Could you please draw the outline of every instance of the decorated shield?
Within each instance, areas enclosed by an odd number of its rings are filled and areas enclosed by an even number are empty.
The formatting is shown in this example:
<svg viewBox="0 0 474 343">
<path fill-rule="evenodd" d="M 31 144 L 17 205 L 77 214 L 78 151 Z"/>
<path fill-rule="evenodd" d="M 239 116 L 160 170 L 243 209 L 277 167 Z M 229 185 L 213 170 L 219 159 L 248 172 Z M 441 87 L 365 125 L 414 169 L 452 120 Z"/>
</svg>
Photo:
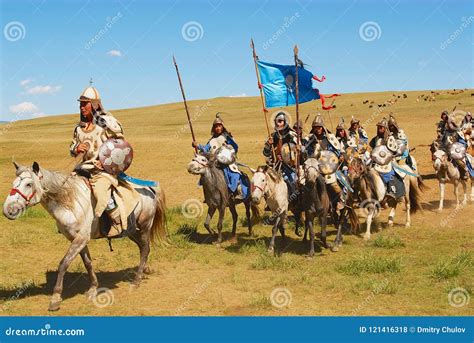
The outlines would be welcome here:
<svg viewBox="0 0 474 343">
<path fill-rule="evenodd" d="M 387 165 L 391 162 L 393 155 L 388 148 L 384 145 L 382 145 L 375 147 L 372 151 L 371 155 L 371 159 L 377 164 L 382 165 Z"/>
<path fill-rule="evenodd" d="M 321 151 L 319 159 L 318 160 L 320 173 L 324 175 L 328 175 L 334 173 L 337 169 L 339 164 L 339 160 L 336 154 L 332 152 L 327 150 L 322 150 L 324 151 Z"/>
<path fill-rule="evenodd" d="M 124 171 L 128 169 L 131 164 L 133 157 L 133 150 L 129 143 L 123 139 L 110 138 L 103 143 L 99 149 L 99 159 L 103 167 L 106 172 L 113 175 L 117 175 Z"/>
<path fill-rule="evenodd" d="M 327 138 L 329 142 L 336 150 L 340 150 L 341 148 L 341 144 L 337 138 L 334 134 L 329 134 L 328 133 Z"/>
<path fill-rule="evenodd" d="M 452 144 L 449 149 L 450 157 L 455 160 L 459 160 L 464 159 L 464 158 L 466 154 L 466 149 L 464 145 L 458 142 L 456 142 Z"/>
<path fill-rule="evenodd" d="M 210 151 L 209 151 L 211 156 L 214 156 L 219 148 L 224 145 L 226 141 L 226 137 L 223 135 L 219 135 L 218 137 L 212 138 L 209 142 L 210 147 Z"/>
<path fill-rule="evenodd" d="M 406 141 L 402 139 L 397 139 L 397 143 L 398 147 L 396 154 L 396 156 L 402 156 L 405 151 L 406 151 L 407 147 L 406 145 Z"/>
<path fill-rule="evenodd" d="M 215 154 L 217 161 L 221 164 L 225 165 L 229 165 L 235 162 L 236 159 L 235 154 L 235 150 L 227 145 L 223 144 L 220 148 L 218 148 Z"/>
<path fill-rule="evenodd" d="M 386 145 L 388 149 L 389 150 L 393 153 L 396 153 L 398 149 L 398 145 L 396 140 L 393 136 L 389 136 L 387 140 L 387 141 Z"/>
<path fill-rule="evenodd" d="M 290 166 L 295 167 L 296 165 L 296 146 L 294 143 L 290 142 L 291 143 L 285 144 L 282 146 L 281 153 L 282 161 L 286 164 Z"/>
</svg>

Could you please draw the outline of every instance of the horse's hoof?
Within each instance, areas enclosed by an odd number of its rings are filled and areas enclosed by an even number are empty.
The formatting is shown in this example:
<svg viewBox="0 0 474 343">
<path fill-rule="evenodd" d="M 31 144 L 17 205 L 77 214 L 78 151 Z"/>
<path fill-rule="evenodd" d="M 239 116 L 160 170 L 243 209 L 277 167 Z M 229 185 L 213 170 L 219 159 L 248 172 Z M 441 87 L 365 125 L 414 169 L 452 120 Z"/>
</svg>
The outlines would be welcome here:
<svg viewBox="0 0 474 343">
<path fill-rule="evenodd" d="M 300 228 L 295 228 L 295 232 L 296 236 L 301 237 L 302 235 Z"/>
<path fill-rule="evenodd" d="M 394 224 L 393 222 L 388 222 L 387 227 L 391 228 L 395 225 Z"/>
<path fill-rule="evenodd" d="M 337 245 L 333 245 L 332 247 L 331 245 L 331 251 L 334 252 L 338 252 L 339 251 L 339 247 Z"/>
<path fill-rule="evenodd" d="M 231 237 L 229 240 L 230 244 L 234 244 L 237 243 L 237 237 L 235 236 Z"/>
<path fill-rule="evenodd" d="M 95 286 L 94 288 L 90 288 L 87 292 L 86 294 L 89 301 L 93 300 L 97 295 L 97 289 Z"/>
<path fill-rule="evenodd" d="M 53 301 L 49 303 L 48 311 L 58 311 L 60 308 L 61 301 Z"/>
<path fill-rule="evenodd" d="M 145 274 L 149 275 L 154 273 L 154 271 L 150 266 L 146 266 L 143 271 Z"/>
<path fill-rule="evenodd" d="M 313 259 L 315 254 L 314 252 L 311 252 L 307 254 L 307 258 L 309 259 Z"/>
<path fill-rule="evenodd" d="M 411 223 L 406 223 L 405 226 L 407 228 L 409 228 L 411 225 Z"/>
<path fill-rule="evenodd" d="M 273 255 L 274 251 L 274 248 L 273 247 L 269 247 L 267 251 L 270 255 Z"/>
<path fill-rule="evenodd" d="M 363 239 L 366 240 L 364 241 L 370 240 L 371 236 L 369 235 L 364 235 Z"/>
</svg>

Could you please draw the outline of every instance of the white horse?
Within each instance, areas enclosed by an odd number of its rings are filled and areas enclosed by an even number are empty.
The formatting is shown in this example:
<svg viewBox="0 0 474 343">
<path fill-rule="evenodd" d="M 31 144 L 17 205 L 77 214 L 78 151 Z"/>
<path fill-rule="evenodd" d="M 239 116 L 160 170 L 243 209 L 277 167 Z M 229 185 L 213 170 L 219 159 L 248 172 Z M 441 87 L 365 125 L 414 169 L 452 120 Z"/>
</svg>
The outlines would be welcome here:
<svg viewBox="0 0 474 343">
<path fill-rule="evenodd" d="M 92 266 L 92 262 L 87 244 L 92 239 L 103 238 L 99 226 L 99 221 L 94 215 L 94 208 L 95 200 L 84 178 L 76 175 L 67 176 L 58 172 L 54 172 L 40 167 L 35 161 L 31 167 L 20 166 L 15 162 L 16 176 L 12 188 L 4 203 L 3 213 L 8 219 L 13 220 L 17 218 L 28 208 L 40 203 L 56 221 L 57 228 L 71 243 L 66 254 L 59 264 L 57 280 L 49 306 L 50 311 L 58 310 L 62 301 L 63 279 L 68 268 L 75 258 L 80 255 L 90 278 L 89 299 L 93 299 L 97 293 L 98 281 Z M 146 265 L 150 249 L 150 242 L 166 240 L 165 200 L 163 191 L 159 188 L 141 187 L 136 185 L 135 189 L 140 193 L 140 200 L 134 211 L 137 230 L 130 234 L 129 238 L 137 244 L 140 250 L 140 264 L 133 284 L 138 286 L 143 277 L 143 273 L 150 273 L 151 269 Z"/>
<path fill-rule="evenodd" d="M 269 245 L 268 252 L 273 254 L 274 250 L 275 239 L 278 228 L 279 229 L 283 239 L 285 239 L 285 225 L 287 218 L 289 202 L 288 201 L 288 189 L 286 184 L 281 175 L 272 169 L 266 166 L 264 167 L 260 167 L 256 170 L 251 168 L 253 175 L 251 182 L 251 196 L 253 204 L 258 204 L 263 197 L 272 213 L 271 218 L 274 222 L 272 233 L 272 237 Z"/>
<path fill-rule="evenodd" d="M 381 205 L 386 199 L 387 190 L 380 174 L 376 171 L 368 166 L 359 158 L 353 158 L 349 163 L 349 171 L 348 176 L 356 193 L 360 199 L 360 203 L 367 212 L 365 240 L 369 240 L 371 236 L 370 228 L 373 220 L 377 215 L 380 210 Z M 403 178 L 403 182 L 405 190 L 405 194 L 398 202 L 404 200 L 406 208 L 406 218 L 405 227 L 411 227 L 411 213 L 422 210 L 421 199 L 421 192 L 425 187 L 420 177 L 409 174 L 414 174 L 413 170 L 407 165 L 400 165 L 399 167 L 408 172 Z M 388 226 L 392 227 L 394 223 L 394 219 L 397 205 L 397 201 L 386 201 L 390 209 L 388 220 Z"/>
<path fill-rule="evenodd" d="M 452 183 L 454 186 L 454 192 L 456 199 L 456 208 L 460 207 L 461 203 L 459 195 L 459 184 L 461 183 L 464 192 L 462 204 L 463 206 L 467 204 L 467 188 L 466 181 L 462 179 L 459 169 L 454 164 L 449 161 L 447 153 L 444 150 L 436 149 L 432 155 L 433 164 L 439 184 L 440 192 L 440 198 L 438 211 L 442 210 L 444 205 L 445 191 L 445 187 L 446 183 Z M 471 178 L 471 201 L 474 201 L 474 178 Z"/>
</svg>

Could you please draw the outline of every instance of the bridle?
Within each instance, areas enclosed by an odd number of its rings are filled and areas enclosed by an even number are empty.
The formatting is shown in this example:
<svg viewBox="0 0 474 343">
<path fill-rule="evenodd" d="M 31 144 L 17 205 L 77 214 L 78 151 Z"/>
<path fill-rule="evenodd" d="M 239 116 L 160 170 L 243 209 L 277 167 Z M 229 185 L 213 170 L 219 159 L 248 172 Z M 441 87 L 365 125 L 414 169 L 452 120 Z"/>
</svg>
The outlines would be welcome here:
<svg viewBox="0 0 474 343">
<path fill-rule="evenodd" d="M 203 167 L 207 168 L 208 167 L 208 163 L 203 163 L 197 159 L 197 157 L 196 157 L 191 160 L 197 163 Z"/>
<path fill-rule="evenodd" d="M 36 190 L 32 191 L 33 192 L 29 195 L 27 195 L 20 191 L 18 188 L 14 187 L 10 190 L 9 194 L 10 196 L 14 196 L 15 194 L 19 194 L 26 202 L 26 206 L 29 206 L 31 201 L 35 196 L 37 194 Z M 20 177 L 20 184 L 23 179 L 23 178 Z M 42 176 L 39 176 L 40 179 L 42 179 Z"/>
<path fill-rule="evenodd" d="M 262 172 L 265 176 L 265 181 L 263 187 L 255 184 L 252 181 L 251 186 L 251 191 L 252 193 L 255 189 L 259 189 L 265 197 L 265 189 L 267 182 L 267 177 L 268 177 L 266 173 Z"/>
</svg>

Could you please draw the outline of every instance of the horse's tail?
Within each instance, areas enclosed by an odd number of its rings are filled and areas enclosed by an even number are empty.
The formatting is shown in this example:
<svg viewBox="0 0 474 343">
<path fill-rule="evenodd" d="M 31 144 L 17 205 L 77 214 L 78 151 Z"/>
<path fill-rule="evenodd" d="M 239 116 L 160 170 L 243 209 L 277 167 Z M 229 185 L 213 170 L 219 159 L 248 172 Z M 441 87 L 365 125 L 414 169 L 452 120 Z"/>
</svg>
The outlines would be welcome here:
<svg viewBox="0 0 474 343">
<path fill-rule="evenodd" d="M 421 175 L 417 177 L 417 183 L 418 189 L 422 192 L 423 192 L 430 189 L 429 188 L 424 181 Z"/>
<path fill-rule="evenodd" d="M 161 243 L 166 245 L 169 243 L 168 240 L 166 221 L 166 204 L 165 195 L 162 189 L 159 188 L 156 195 L 156 205 L 155 212 L 151 229 L 150 234 L 150 239 L 152 243 Z"/>
<path fill-rule="evenodd" d="M 410 177 L 409 195 L 410 207 L 410 213 L 416 213 L 417 211 L 421 211 L 423 210 L 422 206 L 421 197 L 421 188 L 417 177 Z"/>
</svg>

